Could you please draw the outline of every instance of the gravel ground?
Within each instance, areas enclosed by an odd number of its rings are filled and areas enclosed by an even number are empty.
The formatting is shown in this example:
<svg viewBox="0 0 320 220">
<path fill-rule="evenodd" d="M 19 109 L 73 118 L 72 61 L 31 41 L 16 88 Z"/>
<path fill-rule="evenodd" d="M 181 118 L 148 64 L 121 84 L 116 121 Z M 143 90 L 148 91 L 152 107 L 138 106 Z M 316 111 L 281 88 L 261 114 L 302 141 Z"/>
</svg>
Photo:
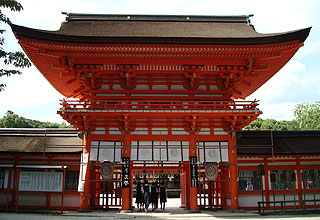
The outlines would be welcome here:
<svg viewBox="0 0 320 220">
<path fill-rule="evenodd" d="M 106 211 L 78 212 L 65 212 L 62 216 L 59 212 L 47 213 L 10 213 L 0 212 L 0 220 L 57 220 L 61 219 L 68 220 L 73 220 L 77 219 L 80 220 L 85 219 L 96 220 L 118 220 L 127 219 L 146 220 L 150 219 L 155 220 L 173 220 L 175 219 L 180 220 L 184 219 L 197 220 L 216 220 L 239 219 L 256 220 L 260 219 L 273 220 L 320 220 L 320 214 L 302 215 L 288 215 L 266 216 L 261 216 L 256 213 L 250 212 L 237 212 L 235 213 L 227 211 L 217 211 L 217 212 L 205 210 L 201 211 L 201 213 L 190 213 L 186 210 L 179 208 L 180 203 L 180 199 L 169 199 L 166 210 L 164 211 L 151 212 L 147 213 L 134 211 L 135 212 L 123 213 L 116 210 Z"/>
</svg>

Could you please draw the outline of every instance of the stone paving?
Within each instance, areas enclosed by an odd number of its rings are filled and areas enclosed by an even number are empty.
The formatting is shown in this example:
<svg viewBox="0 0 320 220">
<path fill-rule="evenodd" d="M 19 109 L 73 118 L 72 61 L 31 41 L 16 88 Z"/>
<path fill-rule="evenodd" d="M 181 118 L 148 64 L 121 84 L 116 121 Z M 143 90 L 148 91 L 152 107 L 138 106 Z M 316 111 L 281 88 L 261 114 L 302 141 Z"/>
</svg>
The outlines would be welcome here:
<svg viewBox="0 0 320 220">
<path fill-rule="evenodd" d="M 117 210 L 101 211 L 84 212 L 68 211 L 61 215 L 59 212 L 54 212 L 46 213 L 42 212 L 34 213 L 10 213 L 0 212 L 0 220 L 54 220 L 67 219 L 74 220 L 91 219 L 118 220 L 125 219 L 148 220 L 172 220 L 176 219 L 179 220 L 183 219 L 202 220 L 207 220 L 240 219 L 259 220 L 257 219 L 280 220 L 320 220 L 320 214 L 296 215 L 284 215 L 262 216 L 258 215 L 257 212 L 248 212 L 242 211 L 232 212 L 225 210 L 213 211 L 207 210 L 203 210 L 199 213 L 191 213 L 187 210 L 178 207 L 180 201 L 177 199 L 169 199 L 166 210 L 163 211 L 161 210 L 154 212 L 147 212 L 149 213 L 140 212 L 136 209 L 131 212 L 121 212 Z"/>
</svg>

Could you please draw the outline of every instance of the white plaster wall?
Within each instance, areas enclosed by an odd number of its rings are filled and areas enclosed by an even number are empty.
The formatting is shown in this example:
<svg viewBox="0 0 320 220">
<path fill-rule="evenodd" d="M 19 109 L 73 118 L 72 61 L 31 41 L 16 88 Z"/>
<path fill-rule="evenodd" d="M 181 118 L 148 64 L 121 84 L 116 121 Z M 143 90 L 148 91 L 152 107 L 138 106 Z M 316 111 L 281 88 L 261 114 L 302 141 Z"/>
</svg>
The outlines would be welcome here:
<svg viewBox="0 0 320 220">
<path fill-rule="evenodd" d="M 166 128 L 152 128 L 152 135 L 168 135 L 168 129 Z"/>
<path fill-rule="evenodd" d="M 80 195 L 73 194 L 67 195 L 65 193 L 64 198 L 64 207 L 80 207 Z M 57 194 L 53 194 L 52 196 L 51 194 L 51 206 L 60 206 L 61 204 L 61 195 Z"/>
<path fill-rule="evenodd" d="M 183 128 L 172 128 L 172 135 L 189 135 L 188 131 L 187 133 Z"/>
<path fill-rule="evenodd" d="M 31 206 L 46 206 L 47 202 L 47 197 L 46 193 L 23 193 L 19 192 L 19 207 L 20 205 Z"/>
<path fill-rule="evenodd" d="M 268 166 L 295 166 L 296 164 L 296 162 L 294 161 L 290 162 L 270 162 L 269 161 Z"/>
<path fill-rule="evenodd" d="M 320 165 L 320 160 L 316 161 L 301 161 L 300 164 L 303 165 Z"/>
<path fill-rule="evenodd" d="M 210 135 L 210 128 L 201 128 L 200 133 L 199 131 L 199 135 Z"/>
<path fill-rule="evenodd" d="M 148 128 L 137 128 L 130 134 L 135 135 L 148 135 Z"/>
<path fill-rule="evenodd" d="M 242 207 L 258 207 L 258 203 L 256 202 L 261 201 L 262 201 L 262 195 L 239 195 L 238 198 L 239 206 Z M 265 202 L 265 198 L 264 196 L 264 200 Z"/>
<path fill-rule="evenodd" d="M 306 193 L 305 196 L 306 200 L 310 200 L 314 200 L 314 195 L 316 199 L 319 200 L 320 198 L 320 194 L 318 193 L 313 194 L 315 193 Z M 311 202 L 307 202 L 306 205 L 314 205 L 314 202 L 313 201 Z M 302 192 L 302 197 L 304 200 L 304 195 Z M 319 202 L 316 203 L 319 204 Z"/>
<path fill-rule="evenodd" d="M 152 85 L 152 90 L 168 90 L 168 86 L 166 85 Z"/>
<path fill-rule="evenodd" d="M 95 129 L 96 130 L 91 133 L 92 134 L 101 135 L 105 135 L 106 131 L 107 130 L 103 127 L 98 127 Z"/>
<path fill-rule="evenodd" d="M 115 127 L 110 127 L 109 130 L 109 134 L 112 135 L 117 135 L 121 134 L 121 131 L 120 133 L 119 128 Z"/>
<path fill-rule="evenodd" d="M 283 194 L 276 194 L 275 197 L 275 201 L 284 201 L 284 197 Z M 285 193 L 285 199 L 286 201 L 293 200 L 294 200 L 294 194 L 289 194 Z M 270 199 L 270 201 L 274 201 L 273 196 L 273 194 L 271 190 L 269 197 Z M 295 199 L 298 200 L 298 194 L 295 194 Z"/>
<path fill-rule="evenodd" d="M 224 128 L 214 128 L 214 135 L 227 135 L 229 134 L 222 129 Z"/>
<path fill-rule="evenodd" d="M 0 192 L 0 205 L 5 205 L 7 200 L 7 193 L 5 192 Z M 10 203 L 12 198 L 10 194 L 9 196 L 9 201 Z"/>
</svg>

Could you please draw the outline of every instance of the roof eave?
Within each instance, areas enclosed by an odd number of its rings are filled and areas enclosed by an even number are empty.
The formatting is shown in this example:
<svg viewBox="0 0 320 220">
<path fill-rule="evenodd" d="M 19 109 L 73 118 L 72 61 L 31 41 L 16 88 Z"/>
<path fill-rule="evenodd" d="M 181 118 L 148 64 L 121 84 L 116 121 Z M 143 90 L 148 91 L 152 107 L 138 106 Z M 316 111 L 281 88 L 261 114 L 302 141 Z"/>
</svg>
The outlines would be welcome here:
<svg viewBox="0 0 320 220">
<path fill-rule="evenodd" d="M 308 36 L 310 31 L 311 27 L 294 31 L 281 34 L 270 35 L 262 37 L 246 38 L 204 38 L 192 37 L 188 38 L 184 37 L 140 37 L 136 36 L 128 37 L 101 37 L 87 36 L 65 35 L 57 34 L 53 32 L 34 29 L 21 26 L 13 24 L 10 25 L 17 39 L 24 37 L 39 40 L 49 41 L 53 42 L 70 43 L 79 43 L 102 44 L 169 44 L 192 45 L 258 45 L 280 43 L 288 42 L 293 41 L 297 41 L 304 42 Z"/>
</svg>

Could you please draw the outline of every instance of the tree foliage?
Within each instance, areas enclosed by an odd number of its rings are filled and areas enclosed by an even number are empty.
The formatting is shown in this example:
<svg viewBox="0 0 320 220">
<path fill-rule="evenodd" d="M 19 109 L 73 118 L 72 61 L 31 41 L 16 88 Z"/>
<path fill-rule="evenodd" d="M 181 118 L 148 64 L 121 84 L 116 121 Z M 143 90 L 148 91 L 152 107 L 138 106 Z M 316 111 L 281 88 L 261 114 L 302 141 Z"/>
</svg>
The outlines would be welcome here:
<svg viewBox="0 0 320 220">
<path fill-rule="evenodd" d="M 68 125 L 64 123 L 60 124 L 59 123 L 43 122 L 37 120 L 33 120 L 22 117 L 9 110 L 4 117 L 0 119 L 0 127 L 3 128 L 74 128 L 70 125 Z"/>
<path fill-rule="evenodd" d="M 300 104 L 297 105 L 294 111 L 294 115 L 297 121 L 298 125 L 301 130 L 320 130 L 320 102 L 316 102 L 311 104 L 306 103 Z"/>
<path fill-rule="evenodd" d="M 320 130 L 320 102 L 316 102 L 311 104 L 299 104 L 295 106 L 294 113 L 294 119 L 290 121 L 278 121 L 274 119 L 263 119 L 259 118 L 248 125 L 243 130 Z"/>
<path fill-rule="evenodd" d="M 258 118 L 258 119 L 252 122 L 247 126 L 243 129 L 246 130 L 299 130 L 297 125 L 297 121 L 295 120 L 288 121 L 284 120 L 278 121 L 274 119 L 264 119 Z"/>
<path fill-rule="evenodd" d="M 3 47 L 5 40 L 3 36 L 1 35 L 3 35 L 5 31 L 4 29 L 0 29 L 0 58 L 2 62 L 6 65 L 10 65 L 14 67 L 15 68 L 19 68 L 30 67 L 31 63 L 24 53 L 17 51 L 16 52 L 6 51 Z M 23 10 L 23 8 L 21 4 L 15 0 L 0 0 L 0 22 L 4 22 L 6 24 L 10 25 L 11 23 L 10 19 L 4 14 L 3 15 L 2 10 L 3 8 L 7 8 L 12 11 L 18 12 L 22 10 Z M 0 77 L 5 76 L 10 76 L 13 74 L 22 74 L 21 70 L 15 69 L 0 69 Z M 1 83 L 0 84 L 0 91 L 2 91 L 5 86 L 5 84 Z"/>
</svg>

